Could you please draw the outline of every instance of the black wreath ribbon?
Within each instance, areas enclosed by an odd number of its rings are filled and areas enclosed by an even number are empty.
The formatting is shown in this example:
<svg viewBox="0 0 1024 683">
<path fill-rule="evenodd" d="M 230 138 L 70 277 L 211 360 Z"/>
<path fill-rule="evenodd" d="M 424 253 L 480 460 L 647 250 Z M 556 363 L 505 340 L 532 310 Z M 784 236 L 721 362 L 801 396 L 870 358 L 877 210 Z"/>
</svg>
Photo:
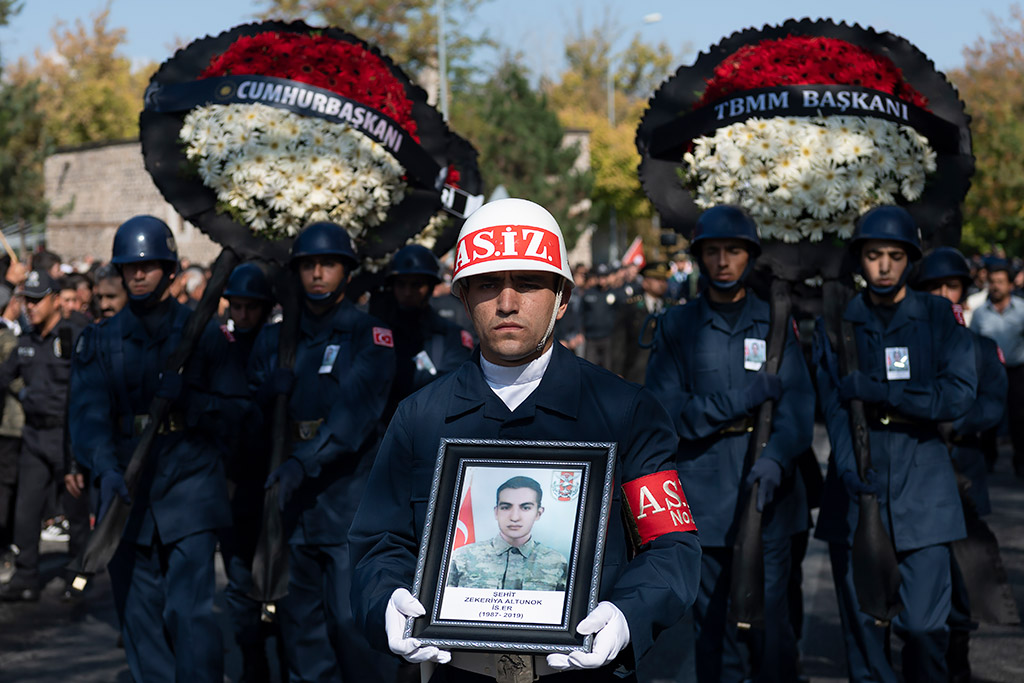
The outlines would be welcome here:
<svg viewBox="0 0 1024 683">
<path fill-rule="evenodd" d="M 261 104 L 303 115 L 315 117 L 337 123 L 347 123 L 383 146 L 399 161 L 413 179 L 422 187 L 440 190 L 448 170 L 440 166 L 400 125 L 387 115 L 357 101 L 319 87 L 287 79 L 257 75 L 235 75 L 208 78 L 186 83 L 151 83 L 145 94 L 145 110 L 163 113 L 188 111 L 196 107 L 213 104 Z"/>
<path fill-rule="evenodd" d="M 868 88 L 843 85 L 798 85 L 763 88 L 738 92 L 656 127 L 648 151 L 653 158 L 679 162 L 690 141 L 718 129 L 753 117 L 849 115 L 882 119 L 911 126 L 927 138 L 937 153 L 956 154 L 960 145 L 960 131 L 957 126 L 888 93 Z"/>
</svg>

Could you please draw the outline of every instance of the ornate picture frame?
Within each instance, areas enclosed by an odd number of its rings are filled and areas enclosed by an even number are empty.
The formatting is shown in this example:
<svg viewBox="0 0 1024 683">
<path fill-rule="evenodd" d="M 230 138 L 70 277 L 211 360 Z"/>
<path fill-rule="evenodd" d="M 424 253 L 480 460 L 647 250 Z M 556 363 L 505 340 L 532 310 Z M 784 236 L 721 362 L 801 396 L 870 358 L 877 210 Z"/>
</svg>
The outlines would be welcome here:
<svg viewBox="0 0 1024 683">
<path fill-rule="evenodd" d="M 575 627 L 597 604 L 612 495 L 616 444 L 583 442 L 441 439 L 419 553 L 413 591 L 428 611 L 424 617 L 408 619 L 405 632 L 425 644 L 451 649 L 540 654 L 591 650 L 593 635 L 576 634 Z"/>
</svg>

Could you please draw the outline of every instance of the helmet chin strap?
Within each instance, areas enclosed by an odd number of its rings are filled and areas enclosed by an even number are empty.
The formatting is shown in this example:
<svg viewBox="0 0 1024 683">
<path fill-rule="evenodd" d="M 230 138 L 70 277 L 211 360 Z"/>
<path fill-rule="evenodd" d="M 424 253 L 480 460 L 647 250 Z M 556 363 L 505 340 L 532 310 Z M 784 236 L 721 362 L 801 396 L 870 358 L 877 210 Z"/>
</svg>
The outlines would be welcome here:
<svg viewBox="0 0 1024 683">
<path fill-rule="evenodd" d="M 557 320 L 557 314 L 561 304 L 565 286 L 564 283 L 556 294 L 552 314 L 545 333 L 535 349 L 536 352 L 541 352 L 552 335 L 554 326 Z"/>
<path fill-rule="evenodd" d="M 129 301 L 133 309 L 137 312 L 145 311 L 157 305 L 162 299 L 171 282 L 171 275 L 169 266 L 162 263 L 161 268 L 163 275 L 157 286 L 153 291 L 143 295 L 134 295 L 130 293 L 130 289 L 121 268 L 121 278 L 123 287 L 128 294 Z"/>
<path fill-rule="evenodd" d="M 557 314 L 561 306 L 565 286 L 564 282 L 556 293 L 552 313 L 545 332 L 538 344 L 531 350 L 519 356 L 512 358 L 507 358 L 504 360 L 517 361 L 527 357 L 533 354 L 542 352 L 553 332 L 554 326 L 557 320 Z M 459 298 L 468 309 L 464 298 L 465 290 L 460 287 L 460 293 Z"/>
<path fill-rule="evenodd" d="M 865 278 L 869 290 L 878 296 L 887 298 L 898 292 L 905 284 L 909 276 L 911 269 L 908 264 L 898 280 L 895 284 L 885 287 L 880 287 L 872 284 Z M 860 267 L 861 274 L 863 277 L 863 269 Z"/>
<path fill-rule="evenodd" d="M 709 284 L 717 290 L 726 295 L 732 295 L 744 285 L 753 269 L 756 258 L 751 254 L 746 267 L 737 280 L 724 282 L 719 282 L 711 278 L 702 258 L 698 260 L 699 270 Z M 750 254 L 749 248 L 747 253 Z"/>
<path fill-rule="evenodd" d="M 343 277 L 342 281 L 336 289 L 330 292 L 319 294 L 313 294 L 303 289 L 304 294 L 307 299 L 315 303 L 320 303 L 335 302 L 338 298 L 345 290 L 348 283 L 347 277 Z"/>
</svg>

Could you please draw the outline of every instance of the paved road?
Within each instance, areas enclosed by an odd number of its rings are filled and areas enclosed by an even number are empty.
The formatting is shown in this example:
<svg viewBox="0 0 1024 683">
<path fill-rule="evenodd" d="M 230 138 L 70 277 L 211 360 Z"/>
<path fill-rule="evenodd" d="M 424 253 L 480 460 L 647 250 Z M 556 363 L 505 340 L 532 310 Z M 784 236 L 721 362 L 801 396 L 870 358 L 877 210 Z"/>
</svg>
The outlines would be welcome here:
<svg viewBox="0 0 1024 683">
<path fill-rule="evenodd" d="M 39 681 L 69 683 L 128 683 L 130 679 L 121 650 L 116 647 L 117 634 L 107 578 L 99 577 L 81 603 L 67 604 L 60 601 L 61 580 L 57 577 L 49 583 L 39 604 L 31 605 L 0 605 L 0 682 Z M 804 563 L 806 615 L 802 646 L 804 671 L 812 682 L 828 683 L 845 680 L 845 666 L 826 547 L 813 539 Z M 1018 604 L 1024 606 L 1024 482 L 1011 474 L 1008 453 L 1003 452 L 991 481 L 994 513 L 987 519 L 1001 543 L 1004 559 Z M 972 638 L 971 660 L 976 682 L 1005 683 L 1024 681 L 1024 628 L 982 625 Z M 640 667 L 645 681 L 687 681 L 685 675 L 676 674 L 678 660 L 688 654 L 677 633 L 685 624 L 661 638 L 654 656 Z M 46 544 L 45 567 L 55 578 L 66 559 L 63 544 Z M 226 648 L 226 672 L 228 681 L 236 681 L 240 667 L 236 650 Z M 224 620 L 223 601 L 216 606 Z"/>
</svg>

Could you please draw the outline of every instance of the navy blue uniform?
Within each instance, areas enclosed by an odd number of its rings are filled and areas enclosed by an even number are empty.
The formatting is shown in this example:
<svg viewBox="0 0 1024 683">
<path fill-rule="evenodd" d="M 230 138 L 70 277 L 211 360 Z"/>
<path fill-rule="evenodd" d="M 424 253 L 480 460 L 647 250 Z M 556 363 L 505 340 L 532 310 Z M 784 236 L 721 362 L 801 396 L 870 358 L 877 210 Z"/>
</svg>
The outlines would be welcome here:
<svg viewBox="0 0 1024 683">
<path fill-rule="evenodd" d="M 757 371 L 745 368 L 745 339 L 767 340 L 770 322 L 769 305 L 748 291 L 734 326 L 703 297 L 671 309 L 659 318 L 656 341 L 647 369 L 646 384 L 668 411 L 681 438 L 675 461 L 705 548 L 702 565 L 701 590 L 695 606 L 698 679 L 710 681 L 740 680 L 746 677 L 734 625 L 726 625 L 732 549 L 749 466 L 747 459 L 754 408 L 747 408 L 746 394 Z M 786 593 L 790 567 L 789 537 L 809 528 L 808 506 L 802 478 L 794 475 L 798 456 L 810 447 L 813 430 L 814 390 L 795 334 L 789 328 L 778 374 L 784 390 L 776 403 L 771 435 L 760 457 L 774 460 L 783 470 L 783 482 L 763 512 L 763 535 L 765 551 L 765 641 L 756 658 L 761 660 L 759 679 L 791 678 L 796 660 L 796 638 L 789 623 Z"/>
<path fill-rule="evenodd" d="M 953 423 L 954 441 L 953 459 L 957 470 L 970 480 L 970 488 L 966 491 L 980 516 L 991 513 L 987 480 L 987 467 L 980 441 L 982 433 L 999 425 L 1005 412 L 1008 383 L 1006 370 L 1001 359 L 1001 354 L 994 340 L 972 332 L 978 381 L 977 398 L 969 411 Z"/>
<path fill-rule="evenodd" d="M 352 622 L 348 596 L 350 562 L 347 537 L 350 523 L 362 495 L 379 440 L 379 421 L 384 410 L 395 370 L 392 334 L 379 320 L 359 311 L 345 299 L 320 318 L 303 309 L 294 365 L 295 382 L 287 410 L 296 436 L 289 456 L 300 463 L 306 478 L 287 504 L 282 515 L 290 543 L 289 594 L 278 604 L 282 631 L 292 676 L 304 681 L 373 680 L 380 657 L 368 649 Z M 266 327 L 257 338 L 250 362 L 250 380 L 255 389 L 262 385 L 276 366 L 280 324 Z"/>
<path fill-rule="evenodd" d="M 224 466 L 225 451 L 220 430 L 234 421 L 238 405 L 231 397 L 218 393 L 226 349 L 221 331 L 211 322 L 183 373 L 185 389 L 155 439 L 149 463 L 133 495 L 131 511 L 119 548 L 108 566 L 116 605 L 121 617 L 125 650 L 134 679 L 142 681 L 221 681 L 223 668 L 221 632 L 214 613 L 216 529 L 230 524 Z M 177 346 L 190 309 L 168 298 L 140 317 L 129 306 L 110 319 L 88 328 L 80 337 L 72 367 L 69 419 L 72 453 L 98 480 L 111 471 L 124 472 L 141 433 L 169 355 Z"/>
<path fill-rule="evenodd" d="M 950 457 L 935 423 L 956 420 L 965 414 L 975 401 L 977 378 L 975 364 L 963 362 L 975 354 L 970 333 L 958 324 L 946 299 L 908 290 L 887 325 L 871 307 L 865 294 L 857 295 L 847 306 L 842 317 L 853 323 L 860 370 L 874 381 L 885 383 L 886 402 L 867 406 L 871 460 L 880 485 L 878 499 L 883 522 L 896 548 L 902 579 L 900 596 L 906 609 L 893 621 L 894 630 L 904 639 L 903 673 L 906 680 L 945 680 L 946 621 L 950 608 L 950 542 L 965 536 L 964 518 Z M 845 471 L 857 472 L 846 405 L 839 398 L 838 358 L 819 329 L 817 384 L 833 450 L 815 536 L 829 542 L 851 680 L 892 681 L 898 680 L 885 656 L 885 630 L 873 626 L 873 619 L 860 611 L 853 584 L 850 554 L 859 508 L 839 479 Z M 906 350 L 911 378 L 887 380 L 886 348 Z"/>
<path fill-rule="evenodd" d="M 1002 354 L 993 340 L 972 331 L 978 380 L 977 398 L 969 411 L 953 423 L 953 462 L 957 471 L 970 485 L 961 493 L 967 514 L 967 505 L 972 505 L 977 515 L 988 515 L 991 511 L 987 479 L 987 468 L 980 434 L 999 425 L 1005 412 L 1008 387 L 1007 373 L 1002 361 Z M 956 656 L 961 653 L 966 656 L 966 645 L 970 631 L 977 626 L 972 619 L 968 590 L 955 556 L 952 556 L 951 568 L 952 586 L 951 609 L 948 621 L 951 631 L 953 657 L 946 660 L 954 666 L 963 667 L 967 662 Z M 961 673 L 950 670 L 950 674 Z"/>
<path fill-rule="evenodd" d="M 228 352 L 222 372 L 225 391 L 243 397 L 244 410 L 236 423 L 224 426 L 229 430 L 230 444 L 226 467 L 232 522 L 231 527 L 220 531 L 220 549 L 228 581 L 225 591 L 225 600 L 231 613 L 235 640 L 242 651 L 244 662 L 265 662 L 264 637 L 266 626 L 262 621 L 262 604 L 249 596 L 253 586 L 251 569 L 263 522 L 264 484 L 268 474 L 271 438 L 256 403 L 250 400 L 247 372 L 248 362 L 259 330 L 229 332 L 225 325 L 222 329 L 228 342 Z"/>
<path fill-rule="evenodd" d="M 428 307 L 422 310 L 401 310 L 396 307 L 383 318 L 389 325 L 394 334 L 396 363 L 395 375 L 384 419 L 385 428 L 401 400 L 440 377 L 456 369 L 469 358 L 475 345 L 471 334 L 456 324 L 442 317 L 432 308 Z"/>
<path fill-rule="evenodd" d="M 677 439 L 664 412 L 650 393 L 574 356 L 572 352 L 555 343 L 550 363 L 540 385 L 512 412 L 485 382 L 477 353 L 471 361 L 402 402 L 386 434 L 350 534 L 355 565 L 352 597 L 357 623 L 374 645 L 387 652 L 384 611 L 394 589 L 412 587 L 440 438 L 464 438 L 618 442 L 615 482 L 620 483 L 672 468 Z M 631 562 L 629 542 L 621 520 L 620 493 L 617 486 L 613 496 L 599 599 L 613 602 L 626 616 L 634 655 L 639 660 L 651 647 L 657 634 L 679 621 L 694 599 L 698 578 L 700 551 L 696 533 L 673 532 L 654 539 Z M 474 680 L 474 675 L 443 665 L 437 673 L 446 680 Z M 604 680 L 609 670 L 576 672 L 581 680 Z M 572 678 L 574 674 L 554 674 L 551 681 Z"/>
</svg>

